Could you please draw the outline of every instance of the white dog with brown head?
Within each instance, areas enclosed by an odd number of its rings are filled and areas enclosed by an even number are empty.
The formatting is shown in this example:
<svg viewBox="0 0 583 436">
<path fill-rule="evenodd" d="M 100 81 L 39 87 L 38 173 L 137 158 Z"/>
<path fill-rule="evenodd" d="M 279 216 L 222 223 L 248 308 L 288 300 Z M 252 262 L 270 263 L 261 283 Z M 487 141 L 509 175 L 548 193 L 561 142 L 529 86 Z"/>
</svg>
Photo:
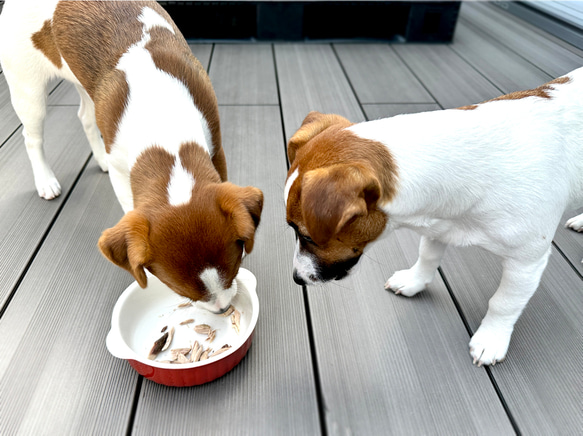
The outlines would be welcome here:
<svg viewBox="0 0 583 436">
<path fill-rule="evenodd" d="M 289 170 L 285 188 L 287 220 L 298 236 L 294 259 L 294 280 L 300 284 L 312 284 L 345 277 L 357 262 L 367 246 L 385 231 L 401 227 L 414 229 L 421 234 L 419 258 L 412 268 L 394 273 L 384 287 L 404 296 L 413 296 L 432 282 L 447 244 L 459 246 L 478 245 L 501 257 L 503 264 L 503 276 L 498 289 L 490 301 L 487 314 L 469 344 L 476 364 L 493 364 L 505 358 L 514 325 L 538 285 L 548 259 L 555 230 L 565 209 L 583 206 L 583 68 L 533 90 L 514 93 L 483 103 L 456 109 L 407 115 L 355 124 L 337 115 L 310 113 L 288 143 Z M 568 225 L 578 231 L 583 230 L 583 214 L 568 221 Z"/>
</svg>

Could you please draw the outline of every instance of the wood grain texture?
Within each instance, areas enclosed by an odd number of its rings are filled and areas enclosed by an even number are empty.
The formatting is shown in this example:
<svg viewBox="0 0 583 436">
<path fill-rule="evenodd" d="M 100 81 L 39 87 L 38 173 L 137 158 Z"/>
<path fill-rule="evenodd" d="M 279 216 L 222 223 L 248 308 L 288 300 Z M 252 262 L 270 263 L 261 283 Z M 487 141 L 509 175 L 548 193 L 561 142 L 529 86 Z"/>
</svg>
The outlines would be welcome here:
<svg viewBox="0 0 583 436">
<path fill-rule="evenodd" d="M 216 44 L 210 71 L 210 77 L 215 89 L 219 105 L 236 105 L 240 104 L 251 105 L 278 105 L 278 99 L 274 63 L 271 44 L 244 45 L 236 44 Z"/>
<path fill-rule="evenodd" d="M 16 114 L 12 106 L 10 99 L 10 95 L 7 83 L 4 74 L 0 72 L 0 148 L 8 137 L 14 133 L 21 123 Z"/>
<path fill-rule="evenodd" d="M 531 26 L 517 18 L 508 14 L 497 8 L 482 2 L 466 2 L 460 10 L 460 18 L 462 22 L 467 21 L 477 28 L 483 31 L 493 40 L 500 42 L 512 50 L 519 56 L 527 60 L 552 77 L 558 77 L 581 66 L 582 62 L 582 57 L 571 50 L 556 42 L 554 38 L 548 34 L 541 31 L 535 31 Z"/>
<path fill-rule="evenodd" d="M 512 434 L 511 426 L 484 369 L 472 366 L 468 350 L 469 336 L 441 279 L 436 278 L 426 291 L 412 298 L 401 297 L 384 290 L 383 284 L 394 271 L 410 267 L 416 261 L 418 236 L 407 230 L 396 232 L 376 244 L 361 261 L 360 269 L 346 281 L 308 289 L 310 303 L 328 427 L 331 434 L 383 434 L 400 435 L 423 434 Z"/>
<path fill-rule="evenodd" d="M 583 258 L 583 233 L 578 233 L 564 226 L 567 220 L 579 214 L 583 214 L 583 207 L 574 211 L 569 211 L 564 214 L 559 225 L 554 238 L 554 241 L 563 254 L 569 261 L 575 270 L 576 269 L 583 276 L 583 264 L 581 261 Z"/>
<path fill-rule="evenodd" d="M 416 113 L 430 111 L 439 110 L 441 109 L 439 105 L 435 103 L 431 104 L 414 104 L 364 104 L 363 107 L 368 120 L 373 120 L 381 118 L 386 118 L 402 114 Z"/>
<path fill-rule="evenodd" d="M 264 192 L 265 203 L 253 253 L 244 259 L 243 265 L 257 276 L 260 311 L 254 339 L 249 353 L 233 371 L 210 384 L 184 389 L 171 389 L 145 381 L 140 398 L 133 435 L 182 433 L 185 428 L 201 434 L 240 434 L 248 432 L 258 435 L 289 434 L 316 434 L 319 430 L 315 383 L 310 355 L 302 293 L 292 282 L 291 261 L 293 250 L 293 234 L 285 224 L 283 208 L 283 183 L 286 171 L 281 125 L 278 107 L 239 107 L 227 106 L 220 109 L 225 150 L 231 182 L 239 184 L 257 186 Z"/>
<path fill-rule="evenodd" d="M 583 304 L 583 282 L 558 252 L 554 249 L 538 289 L 516 325 L 506 361 L 492 368 L 492 373 L 523 434 L 576 434 L 580 428 L 580 402 L 581 362 L 583 358 L 581 316 Z M 486 312 L 488 300 L 497 288 L 501 274 L 500 259 L 478 248 L 448 249 L 442 266 L 442 270 L 459 302 L 472 331 L 476 330 Z"/>
<path fill-rule="evenodd" d="M 452 45 L 453 50 L 489 79 L 497 87 L 504 93 L 536 88 L 554 78 L 539 69 L 500 43 L 494 41 L 477 28 L 469 25 L 461 21 L 456 27 L 455 44 Z"/>
<path fill-rule="evenodd" d="M 199 43 L 189 42 L 189 46 L 191 51 L 194 55 L 204 67 L 208 70 L 209 65 L 213 48 L 213 44 L 203 43 Z"/>
<path fill-rule="evenodd" d="M 364 121 L 365 117 L 334 53 L 330 45 L 318 44 L 311 45 L 293 44 L 276 44 L 275 49 L 277 74 L 279 83 L 285 135 L 287 139 L 299 128 L 304 118 L 309 112 L 314 110 L 326 113 L 336 113 L 345 117 L 354 122 Z"/>
<path fill-rule="evenodd" d="M 95 163 L 91 163 L 84 173 L 27 273 L 10 305 L 0 321 L 0 335 L 4 338 L 0 343 L 0 390 L 3 399 L 2 414 L 2 426 L 4 434 L 119 434 L 125 431 L 131 407 L 134 388 L 137 378 L 127 363 L 113 358 L 105 348 L 105 338 L 109 328 L 113 306 L 122 290 L 132 281 L 129 274 L 107 262 L 96 249 L 96 242 L 103 229 L 114 224 L 121 217 L 121 209 L 114 197 L 107 175 L 102 174 Z"/>
<path fill-rule="evenodd" d="M 21 129 L 0 148 L 0 184 L 4 187 L 0 192 L 0 222 L 4 223 L 0 228 L 0 308 L 3 306 L 53 219 L 57 214 L 80 171 L 90 155 L 90 148 L 76 114 L 76 108 L 68 107 L 48 108 L 45 132 L 45 150 L 47 158 L 61 184 L 62 190 L 61 196 L 49 202 L 40 198 L 36 191 L 31 167 L 22 138 Z"/>
<path fill-rule="evenodd" d="M 432 97 L 395 53 L 389 45 L 385 44 L 335 44 L 334 48 L 361 104 L 382 103 L 435 103 Z"/>
<path fill-rule="evenodd" d="M 500 95 L 502 92 L 470 65 L 456 54 L 449 46 L 441 46 L 420 44 L 421 45 L 395 45 L 394 49 L 405 62 L 415 73 L 439 104 L 445 109 L 454 108 L 470 104 L 478 103 Z"/>
</svg>

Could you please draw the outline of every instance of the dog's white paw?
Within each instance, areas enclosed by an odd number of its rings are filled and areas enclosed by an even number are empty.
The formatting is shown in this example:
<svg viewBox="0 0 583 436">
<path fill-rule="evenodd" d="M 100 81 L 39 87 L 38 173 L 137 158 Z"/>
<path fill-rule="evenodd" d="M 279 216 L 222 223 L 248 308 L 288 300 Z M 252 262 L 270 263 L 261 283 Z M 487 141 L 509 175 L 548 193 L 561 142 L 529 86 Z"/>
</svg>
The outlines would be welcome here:
<svg viewBox="0 0 583 436">
<path fill-rule="evenodd" d="M 582 214 L 569 219 L 566 223 L 566 227 L 570 228 L 578 232 L 583 232 L 583 214 Z"/>
<path fill-rule="evenodd" d="M 94 152 L 94 157 L 98 164 L 100 168 L 103 172 L 108 172 L 108 163 L 107 158 L 104 154 L 104 156 L 97 156 Z"/>
<path fill-rule="evenodd" d="M 51 200 L 57 197 L 61 194 L 61 187 L 57 179 L 50 169 L 47 173 L 39 177 L 35 177 L 35 185 L 39 196 L 47 200 Z"/>
<path fill-rule="evenodd" d="M 416 295 L 419 292 L 425 289 L 427 285 L 427 281 L 418 276 L 412 269 L 396 271 L 392 277 L 388 279 L 384 286 L 386 290 L 390 290 L 398 295 L 400 294 L 409 297 Z"/>
<path fill-rule="evenodd" d="M 484 365 L 493 365 L 505 359 L 510 342 L 511 334 L 498 329 L 488 328 L 484 328 L 481 326 L 473 336 L 469 342 L 470 352 L 474 362 L 478 367 Z"/>
</svg>

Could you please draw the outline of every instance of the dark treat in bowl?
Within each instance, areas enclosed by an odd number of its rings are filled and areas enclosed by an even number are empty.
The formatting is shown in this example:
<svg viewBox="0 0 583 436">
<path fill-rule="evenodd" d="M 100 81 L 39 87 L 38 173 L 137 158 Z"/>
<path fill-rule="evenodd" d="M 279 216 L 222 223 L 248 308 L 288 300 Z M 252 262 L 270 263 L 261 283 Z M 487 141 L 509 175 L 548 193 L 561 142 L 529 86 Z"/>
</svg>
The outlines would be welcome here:
<svg viewBox="0 0 583 436">
<path fill-rule="evenodd" d="M 209 382 L 229 372 L 240 362 L 247 352 L 251 344 L 258 316 L 259 306 L 256 290 L 256 279 L 250 271 L 241 268 L 236 279 L 238 288 L 237 294 L 231 304 L 240 315 L 238 332 L 232 325 L 231 317 L 213 314 L 192 304 L 185 304 L 185 299 L 176 294 L 153 276 L 148 276 L 148 287 L 143 289 L 135 282 L 128 287 L 119 298 L 114 308 L 112 316 L 112 326 L 106 341 L 107 347 L 111 354 L 119 358 L 128 360 L 129 364 L 140 374 L 154 382 L 170 386 L 192 386 Z M 206 352 L 204 361 L 194 361 L 180 357 L 180 361 L 185 363 L 178 363 L 176 350 L 187 356 L 186 348 L 195 349 L 195 343 Z M 174 328 L 174 333 L 169 346 L 163 351 L 158 347 L 152 355 L 153 346 L 168 330 Z M 213 335 L 196 333 L 195 327 L 204 324 L 210 326 L 214 331 Z"/>
</svg>

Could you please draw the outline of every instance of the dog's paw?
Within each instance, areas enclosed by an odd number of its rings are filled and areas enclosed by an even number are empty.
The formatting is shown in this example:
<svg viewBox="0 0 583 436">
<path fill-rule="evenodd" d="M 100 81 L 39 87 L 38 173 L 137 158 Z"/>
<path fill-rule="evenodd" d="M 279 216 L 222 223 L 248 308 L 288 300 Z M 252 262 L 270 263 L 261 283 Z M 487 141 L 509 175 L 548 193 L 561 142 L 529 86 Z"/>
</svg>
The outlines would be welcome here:
<svg viewBox="0 0 583 436">
<path fill-rule="evenodd" d="M 45 176 L 34 181 L 39 196 L 47 200 L 51 200 L 57 197 L 61 194 L 61 187 L 58 181 L 52 172 Z"/>
<path fill-rule="evenodd" d="M 570 219 L 566 222 L 566 227 L 570 228 L 578 232 L 583 232 L 583 214 L 574 217 Z"/>
<path fill-rule="evenodd" d="M 98 156 L 94 154 L 94 156 L 100 168 L 103 172 L 108 172 L 108 165 L 107 158 L 106 156 L 98 157 Z"/>
<path fill-rule="evenodd" d="M 427 282 L 418 276 L 412 269 L 396 271 L 392 277 L 388 279 L 384 286 L 386 290 L 392 290 L 395 294 L 410 297 L 415 295 L 426 288 Z"/>
<path fill-rule="evenodd" d="M 470 350 L 470 354 L 473 359 L 473 363 L 479 367 L 483 365 L 493 365 L 504 360 L 506 356 L 510 341 L 511 334 L 506 332 L 491 328 L 484 328 L 480 327 L 471 339 L 469 344 Z"/>
</svg>

